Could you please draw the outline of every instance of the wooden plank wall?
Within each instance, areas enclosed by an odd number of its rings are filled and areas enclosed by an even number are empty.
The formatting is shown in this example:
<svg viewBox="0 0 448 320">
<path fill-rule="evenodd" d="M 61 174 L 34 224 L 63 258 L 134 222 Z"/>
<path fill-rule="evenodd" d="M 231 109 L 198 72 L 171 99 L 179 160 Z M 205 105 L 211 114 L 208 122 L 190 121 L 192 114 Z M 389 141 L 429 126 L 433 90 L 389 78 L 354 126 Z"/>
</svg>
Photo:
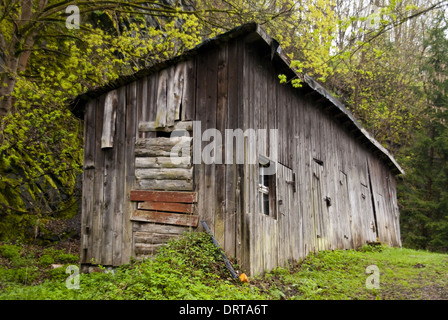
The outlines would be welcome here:
<svg viewBox="0 0 448 320">
<path fill-rule="evenodd" d="M 249 249 L 250 257 L 247 266 L 251 273 L 259 273 L 278 265 L 285 265 L 288 261 L 304 258 L 308 253 L 323 250 L 356 248 L 376 239 L 395 245 L 401 245 L 399 238 L 398 209 L 396 203 L 395 178 L 381 161 L 369 150 L 342 124 L 336 121 L 318 94 L 279 84 L 276 71 L 271 67 L 269 55 L 261 56 L 257 48 L 249 44 L 244 52 L 243 79 L 243 112 L 245 128 L 278 128 L 278 154 L 267 152 L 270 144 L 264 139 L 257 139 L 257 152 L 278 161 L 277 182 L 277 201 L 283 200 L 277 220 L 258 213 L 257 188 L 257 165 L 244 165 L 244 209 L 241 220 L 250 219 L 245 236 L 249 236 Z M 296 175 L 296 192 L 292 194 L 284 186 L 289 172 Z M 285 206 L 285 200 L 279 197 L 291 198 L 291 205 Z"/>
<path fill-rule="evenodd" d="M 170 66 L 142 79 L 137 82 L 137 115 L 135 150 L 135 190 L 167 190 L 181 192 L 193 190 L 193 169 L 191 153 L 192 133 L 192 119 L 192 110 L 194 110 L 194 80 L 193 61 L 186 61 Z M 132 220 L 133 254 L 135 258 L 144 258 L 154 254 L 156 250 L 168 240 L 185 232 L 192 231 L 198 224 L 198 216 L 193 214 L 197 212 L 196 204 L 184 204 L 173 198 L 170 202 L 149 201 L 137 203 L 137 210 L 133 210 L 130 219 Z M 182 153 L 176 162 L 172 161 L 171 154 L 173 148 L 177 148 Z M 169 137 L 170 133 L 181 129 L 184 135 L 174 138 Z M 164 136 L 158 136 L 160 132 L 169 134 Z"/>
<path fill-rule="evenodd" d="M 395 180 L 383 163 L 356 139 L 346 126 L 336 121 L 317 94 L 303 89 L 295 89 L 279 83 L 276 71 L 271 62 L 270 50 L 262 51 L 252 44 L 246 44 L 244 38 L 237 38 L 206 50 L 178 66 L 172 66 L 116 90 L 117 104 L 115 130 L 107 149 L 101 149 L 105 95 L 89 102 L 86 110 L 83 201 L 81 262 L 86 265 L 92 261 L 106 265 L 117 265 L 127 262 L 131 256 L 150 254 L 155 246 L 192 228 L 130 220 L 138 205 L 128 199 L 132 189 L 152 189 L 155 184 L 140 182 L 156 177 L 153 168 L 158 155 L 146 155 L 147 144 L 162 142 L 155 131 L 169 131 L 166 126 L 195 120 L 201 122 L 200 138 L 205 130 L 215 128 L 221 132 L 224 144 L 214 152 L 222 152 L 223 162 L 227 151 L 233 150 L 232 163 L 193 165 L 190 173 L 191 159 L 178 167 L 192 184 L 182 189 L 198 192 L 194 210 L 205 221 L 229 257 L 236 258 L 245 271 L 254 274 L 303 258 L 309 253 L 321 250 L 358 247 L 377 238 L 392 245 L 401 245 L 399 231 Z M 255 155 L 246 147 L 245 158 L 263 155 L 277 163 L 276 186 L 276 217 L 260 214 L 258 206 L 258 164 L 236 164 L 237 151 L 235 141 L 225 141 L 225 129 L 265 129 L 267 134 L 259 134 L 254 137 Z M 205 139 L 201 144 L 201 151 L 215 140 Z M 172 83 L 173 79 L 183 79 L 178 87 Z M 294 174 L 296 178 L 294 189 L 290 182 Z"/>
<path fill-rule="evenodd" d="M 80 256 L 81 264 L 100 264 L 117 266 L 128 261 L 132 251 L 132 242 L 130 220 L 131 205 L 126 197 L 127 191 L 131 189 L 134 182 L 133 158 L 129 154 L 133 155 L 135 137 L 134 132 L 135 116 L 133 94 L 134 83 L 118 89 L 112 92 L 115 100 L 113 111 L 114 115 L 108 116 L 106 111 L 111 111 L 110 106 L 106 102 L 106 95 L 101 96 L 87 104 L 85 119 L 85 134 L 82 215 L 81 223 L 82 241 Z M 103 123 L 103 119 L 112 122 L 107 125 Z M 109 143 L 105 144 L 102 138 L 106 137 Z"/>
<path fill-rule="evenodd" d="M 242 198 L 241 194 L 243 182 L 241 181 L 243 164 L 236 164 L 237 149 L 234 143 L 225 144 L 225 129 L 232 129 L 243 128 L 242 91 L 240 84 L 242 80 L 241 66 L 239 62 L 242 54 L 242 39 L 236 39 L 211 50 L 194 58 L 196 69 L 195 111 L 194 119 L 201 122 L 201 130 L 199 137 L 206 129 L 217 128 L 222 136 L 222 147 L 214 151 L 222 152 L 222 163 L 202 164 L 194 166 L 194 188 L 198 193 L 198 211 L 207 224 L 217 240 L 230 257 L 237 257 L 239 261 L 248 264 L 249 254 L 249 238 L 246 233 L 247 222 L 241 214 Z M 228 149 L 232 149 L 233 158 L 231 163 L 225 163 L 225 154 Z M 213 140 L 203 139 L 200 150 L 204 150 Z"/>
<path fill-rule="evenodd" d="M 192 172 L 191 157 L 187 156 L 181 163 L 173 167 L 165 162 L 174 142 L 165 137 L 157 137 L 156 131 L 170 132 L 182 120 L 192 120 L 194 99 L 194 79 L 196 75 L 191 62 L 185 62 L 160 71 L 98 97 L 87 104 L 85 118 L 85 151 L 84 156 L 81 265 L 97 264 L 118 266 L 129 261 L 130 257 L 148 253 L 147 246 L 135 251 L 136 243 L 148 244 L 148 239 L 159 244 L 173 235 L 177 235 L 189 228 L 158 225 L 142 222 L 149 217 L 131 220 L 138 204 L 129 200 L 130 191 L 137 188 L 154 189 L 192 190 Z M 181 129 L 191 130 L 191 122 L 181 122 Z M 188 146 L 191 142 L 191 138 L 179 137 Z M 166 180 L 174 174 L 176 180 Z M 167 235 L 161 236 L 163 229 Z M 169 131 L 166 126 L 171 126 Z"/>
<path fill-rule="evenodd" d="M 400 230 L 399 225 L 399 215 L 396 192 L 396 184 L 394 176 L 392 176 L 386 167 L 371 157 L 369 160 L 369 169 L 372 186 L 373 200 L 376 206 L 376 212 L 378 231 L 378 236 L 379 240 L 389 243 L 392 246 L 401 246 Z"/>
</svg>

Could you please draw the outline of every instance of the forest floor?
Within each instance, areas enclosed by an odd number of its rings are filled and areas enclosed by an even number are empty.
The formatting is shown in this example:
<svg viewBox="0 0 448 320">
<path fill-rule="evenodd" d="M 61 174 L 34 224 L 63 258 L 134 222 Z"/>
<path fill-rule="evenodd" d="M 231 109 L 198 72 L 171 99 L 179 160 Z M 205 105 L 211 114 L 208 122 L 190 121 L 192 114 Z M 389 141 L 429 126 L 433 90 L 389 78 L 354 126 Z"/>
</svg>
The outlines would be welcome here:
<svg viewBox="0 0 448 320">
<path fill-rule="evenodd" d="M 198 233 L 173 242 L 154 259 L 141 262 L 134 262 L 116 270 L 114 275 L 81 274 L 81 290 L 68 290 L 66 286 L 67 274 L 65 269 L 69 264 L 78 264 L 79 240 L 75 239 L 61 241 L 57 245 L 44 247 L 33 245 L 0 244 L 0 299 L 16 300 L 21 299 L 98 299 L 102 300 L 125 299 L 180 299 L 211 300 L 218 299 L 239 300 L 243 299 L 292 300 L 448 300 L 448 255 L 439 253 L 383 246 L 365 246 L 357 250 L 345 250 L 325 251 L 310 255 L 298 263 L 276 269 L 255 277 L 249 277 L 249 283 L 242 283 L 232 280 L 220 257 L 206 235 Z"/>
</svg>

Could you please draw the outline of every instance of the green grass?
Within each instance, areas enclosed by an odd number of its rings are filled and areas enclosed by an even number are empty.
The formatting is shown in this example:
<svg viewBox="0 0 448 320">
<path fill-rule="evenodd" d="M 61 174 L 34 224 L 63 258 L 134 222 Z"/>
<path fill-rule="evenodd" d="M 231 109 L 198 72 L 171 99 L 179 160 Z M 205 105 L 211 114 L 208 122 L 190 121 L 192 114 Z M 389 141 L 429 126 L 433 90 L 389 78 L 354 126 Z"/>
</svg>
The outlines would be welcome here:
<svg viewBox="0 0 448 320">
<path fill-rule="evenodd" d="M 33 279 L 24 280 L 11 275 L 18 271 L 12 266 L 14 262 L 4 257 L 8 261 L 7 266 L 0 269 L 0 299 L 63 299 L 102 300 L 125 299 L 129 300 L 148 299 L 154 300 L 161 299 L 193 299 L 197 300 L 208 299 L 262 299 L 267 297 L 260 294 L 258 287 L 242 284 L 231 279 L 230 274 L 223 263 L 220 253 L 213 244 L 209 236 L 205 233 L 190 233 L 177 240 L 169 242 L 167 246 L 163 247 L 155 258 L 142 261 L 133 261 L 116 269 L 111 273 L 104 272 L 85 274 L 80 274 L 79 281 L 79 289 L 67 289 L 66 280 L 69 275 L 65 273 L 66 266 L 52 270 L 42 267 L 43 262 L 46 266 L 52 259 L 44 254 L 35 260 L 35 264 L 29 263 L 27 267 L 28 274 L 32 269 L 34 273 Z M 13 259 L 22 259 L 17 254 L 13 249 Z"/>
<path fill-rule="evenodd" d="M 296 265 L 289 268 L 279 268 L 269 273 L 260 279 L 258 285 L 265 288 L 264 293 L 286 299 L 340 300 L 367 299 L 396 300 L 407 299 L 448 299 L 448 255 L 415 250 L 384 247 L 372 247 L 366 246 L 357 251 L 353 250 L 345 250 L 327 251 L 311 254 L 303 261 Z M 365 272 L 369 265 L 377 265 L 379 272 L 379 289 L 367 288 L 366 281 L 372 274 Z"/>
<path fill-rule="evenodd" d="M 116 269 L 111 273 L 103 272 L 79 275 L 79 289 L 67 289 L 66 284 L 67 274 L 64 269 L 71 264 L 77 264 L 77 257 L 59 250 L 47 249 L 38 252 L 26 250 L 24 247 L 8 244 L 0 246 L 0 299 L 86 299 L 99 300 L 126 299 L 130 300 L 145 299 L 187 299 L 202 300 L 227 299 L 231 300 L 252 299 L 296 299 L 300 300 L 343 299 L 383 299 L 387 300 L 406 299 L 448 299 L 448 255 L 405 249 L 366 246 L 357 251 L 353 250 L 328 251 L 312 254 L 297 264 L 283 268 L 279 268 L 260 276 L 250 278 L 250 283 L 243 284 L 230 278 L 230 274 L 225 267 L 219 252 L 214 246 L 206 233 L 193 233 L 171 242 L 161 250 L 155 258 L 143 261 L 133 261 Z M 366 268 L 370 265 L 377 265 L 379 272 L 379 289 L 370 289 L 366 288 L 366 281 L 370 274 L 366 274 Z M 65 264 L 62 268 L 51 269 L 51 263 Z"/>
</svg>

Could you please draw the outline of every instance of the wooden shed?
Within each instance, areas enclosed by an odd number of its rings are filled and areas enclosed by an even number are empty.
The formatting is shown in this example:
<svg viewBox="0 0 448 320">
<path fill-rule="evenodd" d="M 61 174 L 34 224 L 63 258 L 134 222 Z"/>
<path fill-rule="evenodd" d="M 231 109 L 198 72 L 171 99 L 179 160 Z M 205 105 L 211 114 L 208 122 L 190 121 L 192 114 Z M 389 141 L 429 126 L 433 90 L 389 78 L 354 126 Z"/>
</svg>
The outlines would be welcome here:
<svg viewBox="0 0 448 320">
<path fill-rule="evenodd" d="M 135 258 L 148 257 L 169 239 L 188 231 L 202 230 L 201 219 L 205 221 L 228 256 L 236 258 L 245 272 L 256 274 L 304 258 L 308 253 L 323 250 L 358 248 L 367 242 L 382 241 L 392 246 L 401 246 L 395 176 L 404 173 L 391 154 L 366 132 L 341 103 L 312 78 L 304 76 L 302 88 L 294 88 L 289 84 L 281 84 L 277 75 L 284 74 L 290 79 L 297 76 L 290 67 L 290 62 L 276 41 L 254 22 L 211 39 L 178 57 L 125 77 L 78 97 L 73 104 L 73 111 L 85 120 L 85 140 L 83 182 L 81 263 L 84 268 L 92 265 L 117 266 Z"/>
</svg>

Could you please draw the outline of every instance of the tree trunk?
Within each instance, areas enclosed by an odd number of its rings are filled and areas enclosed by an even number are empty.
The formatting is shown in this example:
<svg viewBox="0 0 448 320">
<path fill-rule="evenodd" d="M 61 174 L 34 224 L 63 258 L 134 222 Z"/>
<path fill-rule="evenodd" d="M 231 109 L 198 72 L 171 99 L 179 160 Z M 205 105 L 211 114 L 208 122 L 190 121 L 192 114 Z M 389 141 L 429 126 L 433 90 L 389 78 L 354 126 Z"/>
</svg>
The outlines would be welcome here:
<svg viewBox="0 0 448 320">
<path fill-rule="evenodd" d="M 10 113 L 14 102 L 11 94 L 14 90 L 17 80 L 17 73 L 25 71 L 31 52 L 27 49 L 31 49 L 34 45 L 35 41 L 35 36 L 37 32 L 36 27 L 32 21 L 33 13 L 33 0 L 23 0 L 20 6 L 21 12 L 17 20 L 15 21 L 13 35 L 11 41 L 5 49 L 4 47 L 4 64 L 0 70 L 0 75 L 2 82 L 0 89 L 0 120 L 1 120 Z M 48 1 L 40 0 L 37 9 L 38 13 L 44 8 Z M 16 48 L 19 43 L 22 51 L 17 52 Z"/>
<path fill-rule="evenodd" d="M 0 120 L 4 118 L 5 116 L 9 114 L 13 104 L 13 100 L 11 94 L 13 91 L 17 80 L 16 75 L 18 63 L 18 58 L 10 55 L 9 57 L 6 57 L 5 66 L 2 71 L 1 78 L 1 82 L 2 84 L 0 88 Z"/>
</svg>

